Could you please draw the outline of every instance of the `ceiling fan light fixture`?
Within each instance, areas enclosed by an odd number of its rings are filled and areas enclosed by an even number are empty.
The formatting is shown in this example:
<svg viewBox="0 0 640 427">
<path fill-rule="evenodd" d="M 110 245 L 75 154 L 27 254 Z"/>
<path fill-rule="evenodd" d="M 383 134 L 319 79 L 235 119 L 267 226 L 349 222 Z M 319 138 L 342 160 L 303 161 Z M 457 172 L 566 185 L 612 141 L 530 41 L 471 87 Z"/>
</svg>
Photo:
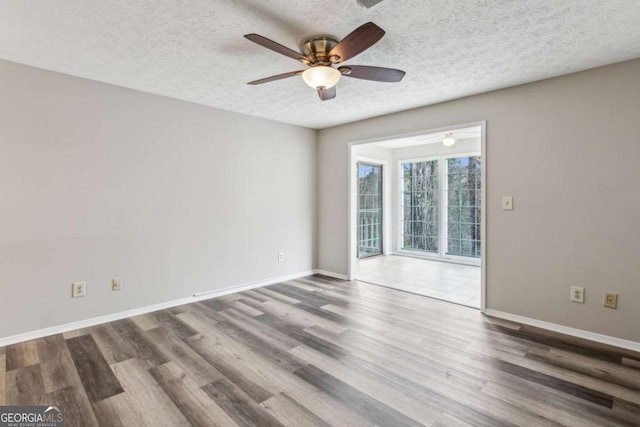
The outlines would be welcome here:
<svg viewBox="0 0 640 427">
<path fill-rule="evenodd" d="M 296 76 L 301 76 L 306 84 L 315 90 L 322 101 L 330 100 L 336 97 L 336 86 L 342 75 L 356 79 L 390 83 L 397 83 L 403 79 L 405 72 L 401 70 L 372 66 L 351 65 L 343 67 L 337 65 L 347 61 L 371 47 L 384 36 L 385 31 L 372 22 L 367 22 L 354 30 L 340 41 L 328 36 L 313 36 L 302 43 L 301 47 L 302 53 L 297 52 L 269 39 L 254 33 L 244 35 L 248 40 L 277 53 L 308 65 L 309 69 L 288 72 L 249 82 L 248 85 L 258 85 Z"/>
<path fill-rule="evenodd" d="M 302 78 L 306 84 L 315 89 L 322 88 L 327 89 L 336 85 L 340 79 L 342 73 L 333 67 L 320 65 L 309 68 L 302 73 Z"/>
<path fill-rule="evenodd" d="M 453 133 L 449 133 L 447 134 L 446 134 L 442 142 L 444 146 L 449 147 L 453 147 L 455 143 L 455 139 Z"/>
</svg>

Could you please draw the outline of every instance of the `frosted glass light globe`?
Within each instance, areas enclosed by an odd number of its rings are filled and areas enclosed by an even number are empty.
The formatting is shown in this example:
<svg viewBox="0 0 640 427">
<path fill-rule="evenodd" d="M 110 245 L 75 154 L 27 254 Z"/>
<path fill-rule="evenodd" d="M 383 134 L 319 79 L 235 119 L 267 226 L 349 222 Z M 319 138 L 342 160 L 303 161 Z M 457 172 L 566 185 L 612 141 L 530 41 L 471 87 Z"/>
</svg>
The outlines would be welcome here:
<svg viewBox="0 0 640 427">
<path fill-rule="evenodd" d="M 330 88 L 336 85 L 340 79 L 341 75 L 341 72 L 334 68 L 329 66 L 315 66 L 306 70 L 302 73 L 302 77 L 306 84 L 315 89 L 322 87 L 326 89 Z"/>
</svg>

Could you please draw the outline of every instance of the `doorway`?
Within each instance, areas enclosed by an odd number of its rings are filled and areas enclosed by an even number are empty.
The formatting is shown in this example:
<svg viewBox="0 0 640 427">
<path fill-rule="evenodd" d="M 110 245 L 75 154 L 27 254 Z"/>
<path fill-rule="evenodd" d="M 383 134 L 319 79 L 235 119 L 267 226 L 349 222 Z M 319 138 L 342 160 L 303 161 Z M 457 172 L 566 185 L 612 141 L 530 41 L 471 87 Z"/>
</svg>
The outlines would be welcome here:
<svg viewBox="0 0 640 427">
<path fill-rule="evenodd" d="M 350 240 L 349 278 L 395 288 L 484 310 L 484 257 L 485 167 L 484 122 L 474 124 L 428 131 L 419 134 L 350 144 Z M 389 194 L 382 198 L 383 188 Z M 388 165 L 384 174 L 382 164 Z"/>
</svg>

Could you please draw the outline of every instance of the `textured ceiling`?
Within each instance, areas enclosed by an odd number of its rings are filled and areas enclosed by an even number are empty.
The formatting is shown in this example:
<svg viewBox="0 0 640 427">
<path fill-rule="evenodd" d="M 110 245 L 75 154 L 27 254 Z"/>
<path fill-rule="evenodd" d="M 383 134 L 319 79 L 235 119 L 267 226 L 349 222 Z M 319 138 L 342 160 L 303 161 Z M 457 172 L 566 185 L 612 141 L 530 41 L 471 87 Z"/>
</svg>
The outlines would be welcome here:
<svg viewBox="0 0 640 427">
<path fill-rule="evenodd" d="M 234 0 L 0 0 L 0 58 L 41 68 L 242 113 L 313 128 L 322 128 L 626 60 L 640 56 L 640 0 L 386 0 L 368 10 L 356 4 L 356 0 Z M 386 31 L 385 37 L 372 48 L 344 64 L 371 65 L 403 69 L 408 73 L 402 83 L 388 84 L 343 78 L 338 85 L 335 100 L 321 102 L 315 93 L 298 76 L 255 87 L 244 84 L 249 81 L 302 68 L 300 63 L 251 43 L 242 36 L 254 32 L 297 50 L 300 42 L 310 35 L 326 34 L 341 39 L 358 26 L 371 20 Z"/>
</svg>

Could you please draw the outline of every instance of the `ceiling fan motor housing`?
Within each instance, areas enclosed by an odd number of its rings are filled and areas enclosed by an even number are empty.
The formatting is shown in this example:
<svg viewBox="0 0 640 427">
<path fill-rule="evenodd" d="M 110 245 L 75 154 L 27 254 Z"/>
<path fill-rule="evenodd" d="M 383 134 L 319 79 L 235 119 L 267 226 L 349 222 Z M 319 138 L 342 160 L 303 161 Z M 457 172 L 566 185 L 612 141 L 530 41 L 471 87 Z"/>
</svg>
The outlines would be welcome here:
<svg viewBox="0 0 640 427">
<path fill-rule="evenodd" d="M 356 1 L 359 5 L 367 8 L 367 9 L 372 7 L 382 2 L 384 0 L 356 0 Z"/>
<path fill-rule="evenodd" d="M 330 37 L 323 36 L 321 37 L 313 37 L 303 42 L 301 47 L 303 54 L 312 60 L 309 65 L 313 66 L 316 65 L 330 65 L 336 62 L 339 58 L 333 59 L 328 56 L 329 52 L 338 44 L 337 40 Z"/>
</svg>

